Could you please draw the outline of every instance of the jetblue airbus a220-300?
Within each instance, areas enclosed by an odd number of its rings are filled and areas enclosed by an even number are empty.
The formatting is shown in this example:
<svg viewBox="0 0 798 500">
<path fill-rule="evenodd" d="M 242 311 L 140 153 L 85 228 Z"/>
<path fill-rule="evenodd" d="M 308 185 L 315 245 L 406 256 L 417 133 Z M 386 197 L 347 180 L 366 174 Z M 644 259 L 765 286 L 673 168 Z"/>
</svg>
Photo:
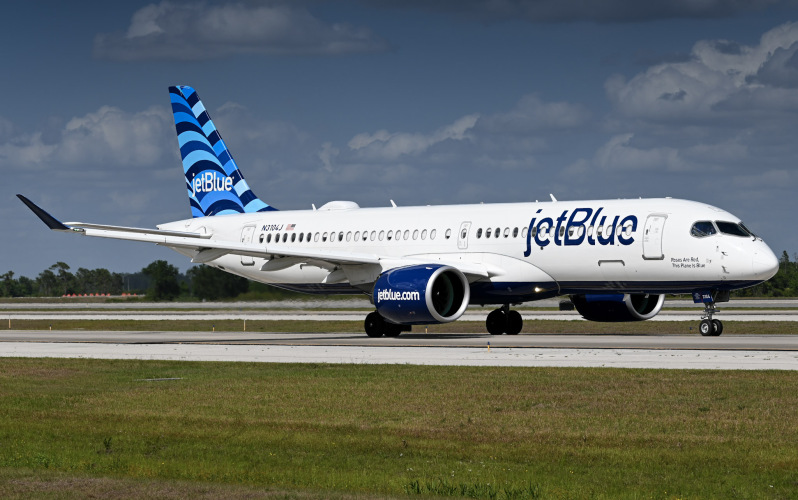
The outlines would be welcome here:
<svg viewBox="0 0 798 500">
<path fill-rule="evenodd" d="M 694 300 L 705 305 L 699 331 L 704 335 L 721 335 L 723 324 L 713 317 L 716 303 L 727 301 L 731 290 L 749 287 L 773 277 L 779 264 L 771 249 L 733 214 L 703 203 L 668 198 L 563 202 L 520 203 L 403 207 L 361 208 L 352 201 L 333 201 L 310 211 L 279 211 L 258 198 L 250 188 L 194 89 L 185 85 L 169 88 L 192 218 L 160 225 L 157 230 L 72 222 L 62 223 L 20 194 L 20 199 L 53 230 L 91 236 L 148 242 L 169 247 L 199 263 L 286 289 L 320 294 L 366 294 L 377 309 L 365 318 L 365 331 L 370 337 L 395 336 L 415 325 L 443 323 L 457 320 L 471 303 L 500 305 L 488 315 L 486 326 L 489 334 L 519 334 L 523 319 L 510 305 L 565 295 L 584 318 L 596 321 L 639 321 L 653 318 L 662 308 L 665 294 L 693 294 Z"/>
</svg>

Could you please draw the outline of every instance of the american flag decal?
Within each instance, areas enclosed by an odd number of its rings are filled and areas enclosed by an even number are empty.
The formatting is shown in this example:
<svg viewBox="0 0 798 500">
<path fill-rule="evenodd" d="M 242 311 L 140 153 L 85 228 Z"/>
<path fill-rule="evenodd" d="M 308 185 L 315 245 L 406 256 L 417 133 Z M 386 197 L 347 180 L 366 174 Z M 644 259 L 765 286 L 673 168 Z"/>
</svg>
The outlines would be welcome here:
<svg viewBox="0 0 798 500">
<path fill-rule="evenodd" d="M 295 229 L 296 224 L 289 224 L 288 226 L 287 224 L 286 230 L 290 231 Z"/>
</svg>

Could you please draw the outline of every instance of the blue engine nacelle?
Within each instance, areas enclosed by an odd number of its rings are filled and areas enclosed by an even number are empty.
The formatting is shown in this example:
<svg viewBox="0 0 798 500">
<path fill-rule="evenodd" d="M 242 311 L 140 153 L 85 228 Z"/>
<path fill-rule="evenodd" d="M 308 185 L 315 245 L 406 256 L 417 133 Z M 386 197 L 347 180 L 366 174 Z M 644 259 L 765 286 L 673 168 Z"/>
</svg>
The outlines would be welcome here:
<svg viewBox="0 0 798 500">
<path fill-rule="evenodd" d="M 376 282 L 373 291 L 373 301 L 378 313 L 390 322 L 407 325 L 444 323 L 457 320 L 467 308 L 470 296 L 469 284 L 464 274 L 454 267 L 437 264 L 429 264 L 393 269 L 382 274 Z"/>
<path fill-rule="evenodd" d="M 662 308 L 665 296 L 659 295 L 638 293 L 632 294 L 599 294 L 571 295 L 571 301 L 577 310 L 585 319 L 600 322 L 626 322 L 647 320 L 653 318 Z"/>
</svg>

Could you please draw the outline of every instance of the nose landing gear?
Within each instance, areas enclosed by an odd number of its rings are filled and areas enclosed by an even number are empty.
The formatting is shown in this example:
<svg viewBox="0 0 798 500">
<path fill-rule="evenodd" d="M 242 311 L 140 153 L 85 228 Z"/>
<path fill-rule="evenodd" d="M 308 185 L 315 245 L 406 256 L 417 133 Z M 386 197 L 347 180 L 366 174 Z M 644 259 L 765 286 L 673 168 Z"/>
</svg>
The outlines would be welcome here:
<svg viewBox="0 0 798 500">
<path fill-rule="evenodd" d="M 702 336 L 720 336 L 723 331 L 723 323 L 719 320 L 711 317 L 719 311 L 715 306 L 715 302 L 728 302 L 729 298 L 729 291 L 719 291 L 712 294 L 694 294 L 694 302 L 703 302 L 705 307 L 699 327 L 699 331 Z"/>
<path fill-rule="evenodd" d="M 523 320 L 521 316 L 517 311 L 509 309 L 509 304 L 505 304 L 500 308 L 493 311 L 488 315 L 486 322 L 486 328 L 491 335 L 501 335 L 505 333 L 509 335 L 517 335 L 521 330 L 523 326 Z"/>
</svg>

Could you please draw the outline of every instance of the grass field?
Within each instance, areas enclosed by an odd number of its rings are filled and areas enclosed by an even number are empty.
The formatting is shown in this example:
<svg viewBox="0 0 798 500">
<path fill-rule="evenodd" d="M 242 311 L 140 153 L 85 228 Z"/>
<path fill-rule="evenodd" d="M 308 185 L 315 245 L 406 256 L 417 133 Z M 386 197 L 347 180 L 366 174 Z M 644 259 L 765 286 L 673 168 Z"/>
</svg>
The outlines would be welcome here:
<svg viewBox="0 0 798 500">
<path fill-rule="evenodd" d="M 0 360 L 0 498 L 117 498 L 140 497 L 183 498 L 372 498 L 424 496 L 490 498 L 794 498 L 798 497 L 798 378 L 791 372 L 534 368 L 494 368 L 356 365 L 303 365 L 7 358 Z"/>
<path fill-rule="evenodd" d="M 0 328 L 10 328 L 20 330 L 89 330 L 130 331 L 224 331 L 244 331 L 244 320 L 195 321 L 185 320 L 26 320 L 0 321 Z M 698 321 L 652 321 L 625 323 L 602 323 L 583 321 L 545 320 L 524 321 L 522 333 L 531 334 L 541 333 L 618 334 L 697 334 Z M 363 321 L 323 321 L 281 320 L 277 321 L 246 321 L 246 330 L 253 332 L 363 332 Z M 724 334 L 798 334 L 798 322 L 755 322 L 725 321 Z M 427 331 L 431 333 L 486 333 L 484 321 L 457 321 L 445 324 L 413 327 L 413 332 L 420 333 Z"/>
</svg>

